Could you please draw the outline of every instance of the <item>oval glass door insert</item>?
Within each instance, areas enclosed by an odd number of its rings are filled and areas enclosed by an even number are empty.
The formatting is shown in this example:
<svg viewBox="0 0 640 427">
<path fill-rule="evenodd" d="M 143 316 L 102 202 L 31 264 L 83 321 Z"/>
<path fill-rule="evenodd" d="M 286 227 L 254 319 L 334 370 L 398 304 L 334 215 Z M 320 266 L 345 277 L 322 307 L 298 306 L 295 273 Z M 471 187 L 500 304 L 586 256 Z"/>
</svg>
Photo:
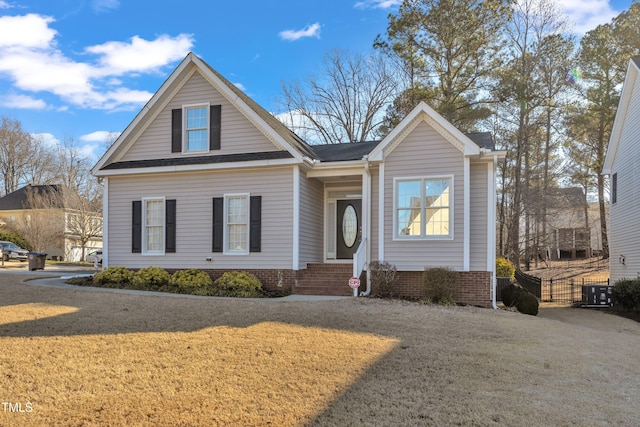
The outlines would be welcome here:
<svg viewBox="0 0 640 427">
<path fill-rule="evenodd" d="M 342 227 L 343 239 L 347 247 L 351 248 L 355 243 L 357 238 L 358 224 L 357 214 L 356 211 L 352 205 L 348 205 L 345 210 L 343 216 L 342 223 Z"/>
</svg>

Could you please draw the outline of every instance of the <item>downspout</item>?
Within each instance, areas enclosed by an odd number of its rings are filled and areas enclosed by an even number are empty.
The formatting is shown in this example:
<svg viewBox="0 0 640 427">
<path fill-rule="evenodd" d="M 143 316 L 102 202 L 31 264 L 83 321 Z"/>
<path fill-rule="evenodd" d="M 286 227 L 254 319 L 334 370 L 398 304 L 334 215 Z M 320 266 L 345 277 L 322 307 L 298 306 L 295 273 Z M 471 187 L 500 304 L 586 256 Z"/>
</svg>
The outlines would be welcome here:
<svg viewBox="0 0 640 427">
<path fill-rule="evenodd" d="M 491 182 L 490 181 L 491 195 L 490 199 L 491 207 L 488 211 L 492 212 L 493 222 L 493 226 L 490 231 L 491 235 L 491 245 L 492 261 L 490 266 L 492 274 L 492 309 L 498 309 L 497 302 L 496 253 L 496 208 L 497 198 L 496 175 L 498 160 L 497 154 L 494 154 L 493 158 Z"/>
<path fill-rule="evenodd" d="M 360 293 L 361 297 L 369 296 L 371 292 L 371 273 L 369 267 L 371 256 L 370 252 L 371 244 L 371 210 L 372 205 L 371 200 L 371 175 L 369 165 L 368 155 L 364 156 L 365 164 L 366 183 L 367 205 L 367 221 L 365 225 L 366 239 L 367 239 L 365 248 L 366 252 L 366 290 Z"/>
</svg>

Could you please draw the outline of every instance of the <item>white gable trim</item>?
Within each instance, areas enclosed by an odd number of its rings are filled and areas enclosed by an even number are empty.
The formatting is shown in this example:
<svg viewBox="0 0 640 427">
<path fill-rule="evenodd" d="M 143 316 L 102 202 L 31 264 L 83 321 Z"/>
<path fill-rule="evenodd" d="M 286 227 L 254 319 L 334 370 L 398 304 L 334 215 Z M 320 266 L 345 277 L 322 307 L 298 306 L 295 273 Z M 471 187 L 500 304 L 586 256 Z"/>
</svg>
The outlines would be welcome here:
<svg viewBox="0 0 640 427">
<path fill-rule="evenodd" d="M 188 60 L 190 53 L 163 84 L 136 116 L 133 120 L 111 146 L 92 169 L 92 174 L 96 175 L 97 172 L 108 163 L 118 161 L 124 154 L 154 120 L 160 112 L 191 77 L 195 71 L 194 69 L 185 72 L 190 62 Z M 174 90 L 169 93 L 165 100 L 160 106 L 156 106 L 164 93 L 177 81 L 179 81 Z M 147 121 L 146 125 L 138 128 L 145 119 Z"/>
<path fill-rule="evenodd" d="M 420 102 L 400 123 L 392 132 L 387 135 L 369 155 L 369 160 L 374 161 L 383 161 L 386 156 L 399 144 L 423 121 L 427 123 L 448 141 L 458 149 L 466 156 L 479 155 L 481 148 L 424 102 Z"/>
<path fill-rule="evenodd" d="M 262 133 L 278 148 L 287 151 L 300 163 L 304 160 L 303 155 L 286 141 L 254 111 L 228 87 L 228 85 L 215 75 L 207 65 L 193 53 L 189 53 L 160 88 L 152 97 L 125 130 L 91 170 L 94 175 L 107 164 L 119 160 L 146 128 L 150 124 L 197 70 L 211 84 L 255 126 Z M 157 104 L 161 99 L 165 100 L 161 104 Z M 188 69 L 192 63 L 194 68 Z M 173 91 L 168 92 L 173 85 Z M 139 126 L 145 122 L 145 126 Z"/>
<path fill-rule="evenodd" d="M 629 62 L 620 100 L 617 110 L 611 135 L 607 149 L 603 166 L 602 174 L 607 175 L 611 174 L 616 155 L 627 114 L 629 105 L 633 94 L 639 70 L 639 68 L 633 57 Z"/>
<path fill-rule="evenodd" d="M 191 61 L 198 66 L 199 71 L 205 78 L 211 84 L 233 105 L 274 144 L 282 150 L 289 151 L 298 161 L 303 162 L 303 156 L 287 142 L 270 126 L 251 108 L 229 88 L 227 84 L 220 80 L 203 61 L 192 53 L 190 53 Z"/>
</svg>

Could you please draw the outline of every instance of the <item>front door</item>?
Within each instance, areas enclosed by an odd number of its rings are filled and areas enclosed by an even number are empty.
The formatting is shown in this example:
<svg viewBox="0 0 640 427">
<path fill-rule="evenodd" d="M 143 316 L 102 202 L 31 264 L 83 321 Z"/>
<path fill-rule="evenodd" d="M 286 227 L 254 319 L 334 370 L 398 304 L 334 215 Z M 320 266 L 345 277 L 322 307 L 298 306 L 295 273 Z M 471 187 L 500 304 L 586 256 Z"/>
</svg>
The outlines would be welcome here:
<svg viewBox="0 0 640 427">
<path fill-rule="evenodd" d="M 347 200 L 336 200 L 337 213 L 336 242 L 336 259 L 352 259 L 354 254 L 358 248 L 362 237 L 362 217 L 361 213 L 362 209 L 362 199 L 351 199 Z"/>
</svg>

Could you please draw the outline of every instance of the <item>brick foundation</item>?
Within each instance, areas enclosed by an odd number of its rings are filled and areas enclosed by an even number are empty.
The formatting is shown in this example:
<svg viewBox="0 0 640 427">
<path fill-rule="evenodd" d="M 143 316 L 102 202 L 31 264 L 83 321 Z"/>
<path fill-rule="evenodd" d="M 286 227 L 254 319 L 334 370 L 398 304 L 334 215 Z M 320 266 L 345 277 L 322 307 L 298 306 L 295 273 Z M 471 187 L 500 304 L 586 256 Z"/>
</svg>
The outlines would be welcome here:
<svg viewBox="0 0 640 427">
<path fill-rule="evenodd" d="M 474 271 L 470 272 L 457 272 L 457 279 L 453 297 L 457 303 L 465 304 L 483 307 L 491 307 L 491 273 L 482 271 Z M 398 271 L 399 279 L 396 287 L 396 291 L 399 295 L 407 297 L 421 297 L 421 292 L 423 271 Z"/>
<path fill-rule="evenodd" d="M 491 272 L 473 271 L 471 272 L 457 272 L 458 276 L 454 293 L 454 299 L 457 303 L 490 308 L 491 304 Z M 242 269 L 254 275 L 263 283 L 263 288 L 269 291 L 291 291 L 297 284 L 299 280 L 303 277 L 306 270 L 274 269 Z M 421 294 L 423 271 L 398 271 L 399 278 L 396 288 L 396 294 L 402 297 L 419 298 Z M 202 269 L 214 280 L 220 277 L 228 269 Z M 344 282 L 335 285 L 348 290 Z M 172 274 L 176 269 L 166 270 Z M 326 264 L 327 268 L 331 269 L 331 264 Z M 360 291 L 364 290 L 366 286 L 361 286 Z"/>
</svg>

